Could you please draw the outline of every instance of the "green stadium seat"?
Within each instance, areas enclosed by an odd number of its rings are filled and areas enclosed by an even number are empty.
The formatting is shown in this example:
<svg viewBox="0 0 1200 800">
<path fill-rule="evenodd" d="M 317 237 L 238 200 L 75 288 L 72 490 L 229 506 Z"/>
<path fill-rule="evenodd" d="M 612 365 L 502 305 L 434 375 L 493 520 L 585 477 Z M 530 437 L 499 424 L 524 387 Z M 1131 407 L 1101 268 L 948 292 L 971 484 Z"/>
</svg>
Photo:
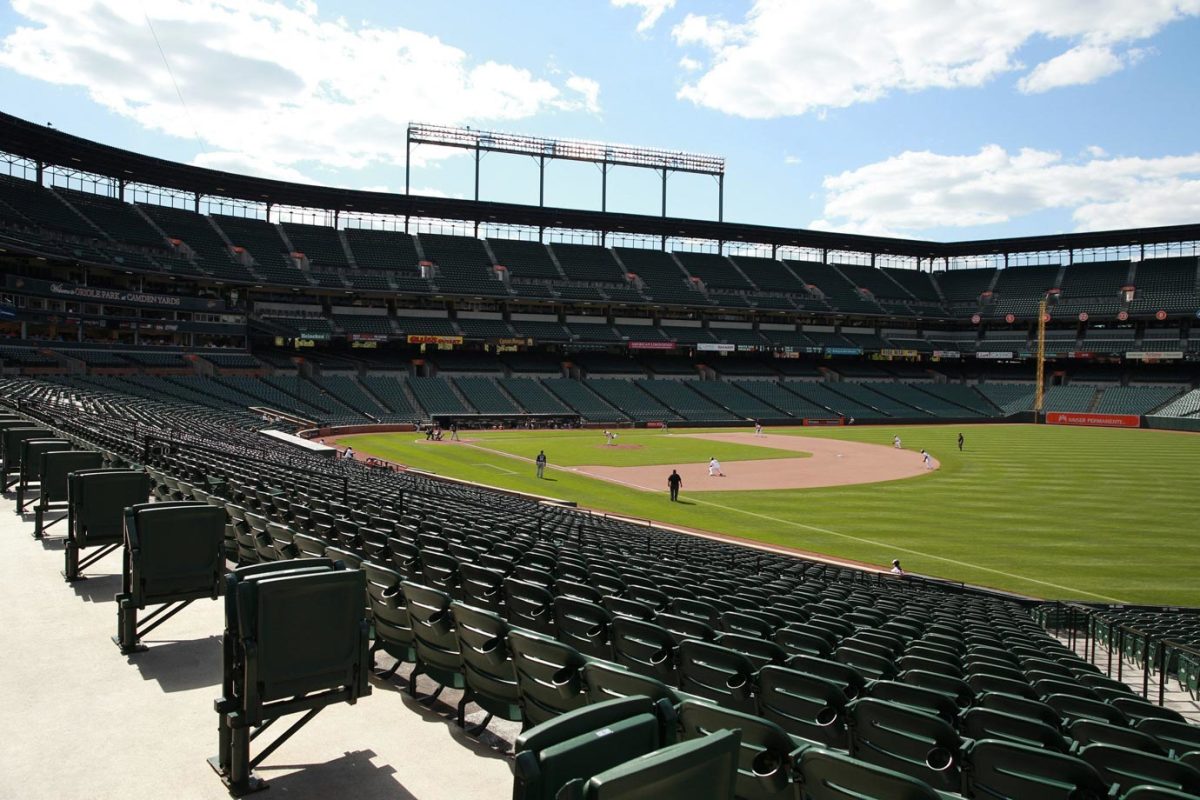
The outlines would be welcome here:
<svg viewBox="0 0 1200 800">
<path fill-rule="evenodd" d="M 23 513 L 28 503 L 26 496 L 35 486 L 40 487 L 42 464 L 41 458 L 43 454 L 55 451 L 70 451 L 73 446 L 69 440 L 55 438 L 30 438 L 20 442 L 21 454 L 20 465 L 18 469 L 16 510 L 18 514 Z"/>
<path fill-rule="evenodd" d="M 1134 787 L 1120 796 L 1122 800 L 1193 800 L 1197 795 L 1191 793 L 1173 790 L 1165 787 L 1145 785 Z"/>
<path fill-rule="evenodd" d="M 1062 717 L 1068 720 L 1081 719 L 1091 719 L 1121 726 L 1129 726 L 1130 722 L 1128 716 L 1118 708 L 1112 705 L 1096 700 L 1065 694 L 1054 694 L 1044 698 L 1045 703 L 1056 710 Z"/>
<path fill-rule="evenodd" d="M 686 698 L 680 706 L 679 717 L 683 740 L 703 739 L 721 730 L 740 730 L 738 773 L 735 795 L 742 800 L 771 800 L 800 797 L 796 776 L 800 754 L 813 744 L 794 739 L 783 729 L 774 723 L 753 715 Z"/>
<path fill-rule="evenodd" d="M 623 616 L 614 616 L 612 630 L 615 659 L 619 664 L 639 673 L 674 686 L 678 680 L 678 649 L 674 638 L 666 628 L 652 623 Z"/>
<path fill-rule="evenodd" d="M 598 773 L 660 748 L 665 743 L 662 738 L 662 725 L 656 715 L 657 707 L 645 697 L 634 696 L 614 699 L 572 710 L 524 731 L 515 742 L 513 768 L 513 800 L 553 800 L 560 797 L 566 784 L 585 780 Z"/>
<path fill-rule="evenodd" d="M 978 705 L 983 708 L 987 708 L 1005 712 L 1041 722 L 1057 730 L 1062 724 L 1063 720 L 1058 711 L 1042 702 L 1000 692 L 988 692 L 979 696 Z"/>
<path fill-rule="evenodd" d="M 962 708 L 967 708 L 974 704 L 976 693 L 965 681 L 941 674 L 922 670 L 911 669 L 900 672 L 895 680 L 949 694 L 955 697 L 956 703 Z"/>
<path fill-rule="evenodd" d="M 846 725 L 846 697 L 839 683 L 796 670 L 777 666 L 762 667 L 758 674 L 757 714 L 778 725 L 790 734 L 831 747 L 844 750 L 848 748 L 848 735 Z"/>
<path fill-rule="evenodd" d="M 550 590 L 544 586 L 514 578 L 505 578 L 504 583 L 504 600 L 509 622 L 514 626 L 534 631 L 552 637 L 557 636 L 557 629 L 554 613 L 554 597 Z"/>
<path fill-rule="evenodd" d="M 146 502 L 150 492 L 148 475 L 140 470 L 115 470 L 95 469 L 78 471 L 68 474 L 68 531 L 64 550 L 65 554 L 64 577 L 67 582 L 84 579 L 83 571 L 124 544 L 124 509 Z M 80 555 L 82 550 L 89 547 L 101 547 L 81 562 Z"/>
<path fill-rule="evenodd" d="M 695 639 L 703 641 L 714 641 L 718 636 L 711 626 L 695 617 L 663 612 L 659 612 L 655 618 L 655 623 L 668 631 L 677 644 L 686 639 Z"/>
<path fill-rule="evenodd" d="M 992 709 L 977 707 L 964 712 L 959 722 L 959 728 L 963 736 L 972 739 L 1001 739 L 1064 753 L 1071 750 L 1067 740 L 1054 728 L 1044 723 L 1021 716 Z"/>
<path fill-rule="evenodd" d="M 679 645 L 679 689 L 712 700 L 727 708 L 752 714 L 757 712 L 755 678 L 756 670 L 752 661 L 745 655 L 735 650 L 711 643 L 694 640 L 686 640 Z"/>
<path fill-rule="evenodd" d="M 683 800 L 694 800 L 698 797 L 714 800 L 734 800 L 734 786 L 737 775 L 738 733 L 733 731 L 722 731 L 700 739 L 671 745 L 595 775 L 574 794 L 563 794 L 562 800 Z"/>
<path fill-rule="evenodd" d="M 938 792 L 923 782 L 902 773 L 855 759 L 840 753 L 813 748 L 802 752 L 799 762 L 799 776 L 805 800 L 938 800 L 950 796 Z"/>
<path fill-rule="evenodd" d="M 589 657 L 613 661 L 612 627 L 613 623 L 612 615 L 600 604 L 565 596 L 558 596 L 553 599 L 553 613 L 559 639 Z"/>
<path fill-rule="evenodd" d="M 851 756 L 910 775 L 936 788 L 948 791 L 957 791 L 961 783 L 961 766 L 962 758 L 959 735 L 946 721 L 932 714 L 913 708 L 869 698 L 859 698 L 848 705 Z"/>
<path fill-rule="evenodd" d="M 21 442 L 27 439 L 44 438 L 54 438 L 54 432 L 47 428 L 33 426 L 27 423 L 18 423 L 7 427 L 0 428 L 0 477 L 0 489 L 6 493 L 15 481 L 9 479 L 18 476 L 21 463 Z"/>
<path fill-rule="evenodd" d="M 112 638 L 124 654 L 145 650 L 140 639 L 198 598 L 218 599 L 222 586 L 225 560 L 223 546 L 225 515 L 221 509 L 204 503 L 180 502 L 143 503 L 126 508 L 124 518 L 125 553 L 121 593 L 116 596 L 118 615 L 118 634 Z M 151 605 L 161 606 L 148 616 L 142 629 L 138 630 L 138 612 Z"/>
<path fill-rule="evenodd" d="M 588 703 L 581 671 L 588 660 L 573 648 L 537 633 L 513 628 L 508 635 L 508 643 L 515 667 L 524 726 L 528 728 L 580 707 Z"/>
<path fill-rule="evenodd" d="M 1134 726 L 1137 731 L 1152 736 L 1165 748 L 1179 754 L 1194 751 L 1200 751 L 1200 727 L 1175 721 L 1151 718 L 1144 718 L 1137 721 Z"/>
<path fill-rule="evenodd" d="M 484 730 L 494 716 L 511 721 L 520 721 L 522 717 L 519 686 L 514 662 L 507 643 L 509 625 L 501 616 L 491 611 L 456 602 L 451 605 L 466 686 L 458 707 L 458 724 L 465 728 L 465 708 L 473 701 L 487 713 L 486 718 L 472 731 L 476 734 Z"/>
<path fill-rule="evenodd" d="M 801 654 L 810 655 L 827 660 L 833 653 L 834 645 L 823 636 L 801 630 L 796 626 L 790 625 L 776 631 L 773 638 L 776 643 L 782 647 L 789 656 Z"/>
<path fill-rule="evenodd" d="M 1177 722 L 1185 722 L 1184 717 L 1175 710 L 1154 704 L 1136 696 L 1127 696 L 1123 693 L 1107 700 L 1108 703 L 1121 711 L 1130 719 L 1132 725 L 1142 719 L 1159 719 Z"/>
<path fill-rule="evenodd" d="M 506 576 L 504 572 L 475 563 L 463 562 L 460 566 L 461 589 L 463 600 L 466 604 L 500 614 L 504 612 L 503 584 Z"/>
<path fill-rule="evenodd" d="M 425 700 L 432 703 L 448 685 L 458 690 L 466 687 L 457 635 L 451 610 L 452 597 L 445 592 L 409 581 L 402 581 L 401 588 L 412 629 L 416 654 L 416 665 L 409 678 L 410 696 L 417 697 L 417 676 L 424 674 L 431 678 L 439 687 Z"/>
<path fill-rule="evenodd" d="M 415 640 L 401 585 L 404 579 L 400 573 L 387 567 L 366 562 L 361 566 L 366 578 L 367 597 L 371 615 L 374 638 L 370 651 L 370 656 L 381 650 L 396 660 L 394 666 L 381 673 L 377 673 L 377 677 L 387 680 L 393 677 L 403 663 L 415 663 L 417 658 Z"/>
<path fill-rule="evenodd" d="M 41 454 L 39 458 L 39 492 L 34 511 L 35 517 L 34 538 L 42 538 L 45 530 L 66 517 L 60 517 L 49 524 L 45 523 L 46 514 L 57 511 L 66 511 L 69 499 L 68 490 L 68 479 L 70 474 L 78 470 L 88 470 L 100 468 L 103 462 L 103 455 L 97 451 L 83 450 L 51 450 Z"/>
<path fill-rule="evenodd" d="M 1008 800 L 1101 800 L 1110 796 L 1110 787 L 1091 765 L 1078 758 L 1045 749 L 1004 740 L 985 739 L 975 741 L 967 750 L 964 778 L 964 795 L 974 798 L 1004 798 Z"/>
<path fill-rule="evenodd" d="M 852 666 L 836 661 L 801 654 L 790 657 L 786 663 L 787 668 L 796 670 L 832 681 L 840 687 L 848 701 L 857 698 L 865 694 L 866 679 Z"/>
<path fill-rule="evenodd" d="M 1067 728 L 1068 735 L 1072 738 L 1078 747 L 1099 743 L 1117 745 L 1125 748 L 1162 756 L 1170 755 L 1170 751 L 1151 735 L 1132 728 L 1122 727 L 1087 719 L 1079 719 L 1070 723 Z"/>
<path fill-rule="evenodd" d="M 886 702 L 900 703 L 936 715 L 952 725 L 958 721 L 960 710 L 952 696 L 929 689 L 899 682 L 878 680 L 867 684 L 865 695 Z"/>
<path fill-rule="evenodd" d="M 583 669 L 583 677 L 588 703 L 595 704 L 619 697 L 642 695 L 647 697 L 664 708 L 672 708 L 669 714 L 660 709 L 660 716 L 665 720 L 674 721 L 676 715 L 673 710 L 682 700 L 682 696 L 673 688 L 659 681 L 612 663 L 597 660 L 587 662 Z M 670 742 L 675 740 L 674 730 L 664 732 L 664 741 Z"/>
<path fill-rule="evenodd" d="M 1155 785 L 1196 795 L 1200 793 L 1200 770 L 1171 758 L 1130 749 L 1116 745 L 1096 743 L 1085 746 L 1078 751 L 1078 757 L 1095 768 L 1103 779 L 1118 786 L 1122 792 L 1142 785 Z"/>
<path fill-rule="evenodd" d="M 372 692 L 369 685 L 368 626 L 363 603 L 366 579 L 363 571 L 339 569 L 328 561 L 296 561 L 254 565 L 230 573 L 226 589 L 222 696 L 215 702 L 219 720 L 218 755 L 209 761 L 235 796 L 267 788 L 252 772 L 257 765 L 322 709 L 336 703 L 353 703 Z M 281 716 L 302 712 L 304 716 L 251 760 L 250 741 Z"/>
</svg>

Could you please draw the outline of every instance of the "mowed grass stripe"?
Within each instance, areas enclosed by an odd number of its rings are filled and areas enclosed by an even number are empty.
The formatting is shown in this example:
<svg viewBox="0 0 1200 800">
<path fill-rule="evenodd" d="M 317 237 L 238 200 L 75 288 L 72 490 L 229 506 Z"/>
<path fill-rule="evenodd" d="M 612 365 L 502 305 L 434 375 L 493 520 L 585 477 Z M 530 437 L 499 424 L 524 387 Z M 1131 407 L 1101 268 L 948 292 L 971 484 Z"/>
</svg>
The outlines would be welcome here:
<svg viewBox="0 0 1200 800">
<path fill-rule="evenodd" d="M 963 426 L 967 449 L 959 455 L 954 443 L 959 428 L 949 426 L 873 427 L 768 431 L 890 445 L 893 434 L 900 434 L 907 450 L 926 448 L 943 463 L 939 471 L 912 480 L 801 491 L 722 492 L 718 507 L 682 495 L 693 504 L 670 504 L 664 494 L 643 492 L 565 472 L 552 472 L 552 481 L 537 481 L 529 463 L 464 447 L 416 445 L 409 434 L 355 437 L 355 449 L 446 474 L 499 486 L 573 499 L 587 506 L 880 564 L 900 556 L 909 570 L 1021 592 L 1054 597 L 1115 598 L 1131 602 L 1200 605 L 1200 588 L 1193 577 L 1200 560 L 1200 543 L 1195 535 L 1194 503 L 1200 466 L 1200 438 L 1166 432 L 1013 425 Z M 529 440 L 523 456 L 532 458 L 542 444 L 555 464 L 553 453 L 575 435 L 585 448 L 594 446 L 596 432 L 546 432 Z M 660 432 L 638 432 L 642 450 L 623 451 L 628 456 L 650 459 Z M 489 461 L 517 473 L 507 476 L 469 462 Z M 473 434 L 485 448 L 508 434 Z"/>
</svg>

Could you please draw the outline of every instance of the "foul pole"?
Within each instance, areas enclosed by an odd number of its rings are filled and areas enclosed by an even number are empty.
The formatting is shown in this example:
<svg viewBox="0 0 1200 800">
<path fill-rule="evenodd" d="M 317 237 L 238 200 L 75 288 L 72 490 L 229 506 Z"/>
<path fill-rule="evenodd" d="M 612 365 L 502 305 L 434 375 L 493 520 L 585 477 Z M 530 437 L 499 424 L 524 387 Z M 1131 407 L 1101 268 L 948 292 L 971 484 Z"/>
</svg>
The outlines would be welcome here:
<svg viewBox="0 0 1200 800">
<path fill-rule="evenodd" d="M 1038 311 L 1038 328 L 1036 374 L 1035 417 L 1035 423 L 1040 421 L 1043 412 L 1044 390 L 1044 375 L 1046 319 L 1048 304 L 1048 297 L 1043 297 L 1039 304 Z"/>
</svg>

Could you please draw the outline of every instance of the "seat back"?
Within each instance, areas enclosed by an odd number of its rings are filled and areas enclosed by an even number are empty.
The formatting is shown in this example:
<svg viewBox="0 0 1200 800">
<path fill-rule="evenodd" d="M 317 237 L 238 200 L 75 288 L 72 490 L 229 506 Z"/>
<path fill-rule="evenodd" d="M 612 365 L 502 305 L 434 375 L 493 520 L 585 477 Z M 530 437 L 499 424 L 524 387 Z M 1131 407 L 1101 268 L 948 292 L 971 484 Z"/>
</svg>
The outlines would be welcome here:
<svg viewBox="0 0 1200 800">
<path fill-rule="evenodd" d="M 1005 740 L 1065 753 L 1069 751 L 1069 743 L 1058 731 L 1042 722 L 1021 716 L 987 708 L 975 707 L 964 712 L 960 721 L 960 729 L 963 736 L 973 739 L 993 738 Z"/>
<path fill-rule="evenodd" d="M 655 679 L 605 661 L 589 661 L 583 668 L 583 679 L 589 704 L 603 702 L 614 698 L 641 695 L 648 697 L 653 701 L 663 701 L 672 706 L 678 705 L 680 698 L 673 688 Z"/>
<path fill-rule="evenodd" d="M 408 581 L 402 581 L 401 586 L 412 627 L 417 658 L 420 669 L 441 685 L 461 686 L 462 665 L 457 636 L 450 608 L 452 600 L 449 594 L 433 588 Z"/>
<path fill-rule="evenodd" d="M 583 655 L 569 646 L 534 632 L 512 628 L 507 637 L 516 672 L 523 716 L 527 724 L 536 725 L 563 713 L 585 705 L 587 701 L 583 683 L 582 670 L 587 661 Z"/>
<path fill-rule="evenodd" d="M 464 562 L 460 566 L 461 590 L 464 602 L 471 606 L 490 610 L 497 613 L 502 613 L 504 606 L 503 586 L 505 575 L 500 571 L 477 564 Z"/>
<path fill-rule="evenodd" d="M 567 712 L 533 727 L 518 736 L 515 747 L 513 800 L 554 800 L 568 783 L 585 780 L 598 773 L 661 747 L 660 725 L 654 714 L 654 708 L 643 696 L 613 699 Z"/>
<path fill-rule="evenodd" d="M 508 624 L 501 616 L 489 610 L 477 608 L 455 601 L 451 606 L 465 681 L 474 701 L 488 712 L 509 720 L 521 720 L 520 697 L 515 666 L 507 644 Z"/>
<path fill-rule="evenodd" d="M 814 748 L 801 753 L 799 765 L 799 776 L 806 800 L 939 800 L 940 795 L 925 783 L 904 774 L 852 758 L 844 754 Z"/>
<path fill-rule="evenodd" d="M 1102 800 L 1108 796 L 1109 787 L 1092 766 L 1077 758 L 1045 749 L 997 739 L 982 739 L 974 742 L 967 752 L 964 779 L 965 794 L 970 797 L 1010 798 L 1016 800 L 1026 798 L 1060 798 L 1064 800 Z"/>
<path fill-rule="evenodd" d="M 148 604 L 207 597 L 218 598 L 224 573 L 224 511 L 208 503 L 185 502 L 138 503 L 125 511 L 126 590 L 136 607 L 143 608 Z"/>
<path fill-rule="evenodd" d="M 693 700 L 684 700 L 680 707 L 680 726 L 683 740 L 703 738 L 721 730 L 738 730 L 741 734 L 735 795 L 743 800 L 773 800 L 797 796 L 795 784 L 797 760 L 804 747 L 799 745 L 781 728 L 773 723 L 756 716 Z"/>
<path fill-rule="evenodd" d="M 254 688 L 246 687 L 263 703 L 334 689 L 342 689 L 352 701 L 368 693 L 367 623 L 364 614 L 365 576 L 358 570 L 334 570 L 272 577 L 240 583 L 237 588 L 238 619 L 247 654 L 252 644 L 256 668 L 247 670 L 247 676 L 257 684 Z"/>
<path fill-rule="evenodd" d="M 42 456 L 47 453 L 58 451 L 68 451 L 72 449 L 72 443 L 65 439 L 53 438 L 29 438 L 21 441 L 20 446 L 21 451 L 20 456 L 19 472 L 21 483 L 39 482 L 41 478 L 42 462 Z"/>
<path fill-rule="evenodd" d="M 44 507 L 52 503 L 64 502 L 68 500 L 68 476 L 73 472 L 100 468 L 103 461 L 103 455 L 97 451 L 77 450 L 58 450 L 45 452 L 40 456 L 40 484 L 39 505 Z"/>
<path fill-rule="evenodd" d="M 1200 729 L 1196 726 L 1169 720 L 1148 718 L 1139 720 L 1135 724 L 1136 730 L 1154 737 L 1163 747 L 1181 753 L 1192 751 L 1200 751 Z"/>
<path fill-rule="evenodd" d="M 1131 728 L 1121 727 L 1093 720 L 1078 719 L 1068 725 L 1068 735 L 1081 747 L 1099 743 L 1117 745 L 1125 748 L 1162 756 L 1169 756 L 1169 749 L 1163 746 L 1158 740 L 1144 732 Z"/>
<path fill-rule="evenodd" d="M 854 757 L 910 775 L 939 789 L 956 791 L 960 785 L 961 766 L 960 741 L 957 732 L 944 720 L 934 715 L 917 709 L 870 698 L 861 698 L 849 704 L 850 754 Z"/>
<path fill-rule="evenodd" d="M 1112 744 L 1092 744 L 1082 748 L 1077 754 L 1080 758 L 1094 767 L 1106 782 L 1117 784 L 1123 793 L 1139 785 L 1155 785 L 1200 795 L 1200 770 L 1172 758 L 1143 752 Z"/>
<path fill-rule="evenodd" d="M 541 633 L 553 637 L 557 632 L 554 616 L 554 596 L 547 588 L 533 583 L 512 578 L 506 578 L 503 583 L 505 604 L 508 614 L 508 620 L 512 625 Z"/>
<path fill-rule="evenodd" d="M 596 658 L 613 660 L 612 628 L 613 617 L 602 605 L 570 597 L 559 596 L 553 599 L 553 613 L 559 639 L 584 654 Z"/>
<path fill-rule="evenodd" d="M 143 471 L 94 469 L 68 473 L 68 534 L 81 547 L 110 544 L 122 541 L 124 536 L 124 509 L 146 502 L 150 492 L 149 476 Z"/>
<path fill-rule="evenodd" d="M 848 737 L 846 723 L 846 710 L 847 700 L 840 686 L 829 680 L 785 667 L 767 666 L 758 672 L 758 712 L 760 716 L 778 725 L 790 734 L 837 748 L 848 748 Z"/>
<path fill-rule="evenodd" d="M 366 581 L 367 594 L 375 635 L 375 646 L 398 660 L 412 662 L 416 657 L 414 636 L 401 585 L 403 577 L 395 570 L 365 561 L 362 566 Z"/>
<path fill-rule="evenodd" d="M 721 731 L 710 736 L 669 746 L 593 776 L 582 790 L 583 800 L 694 800 L 700 796 L 709 800 L 733 800 L 737 771 L 738 746 L 740 737 L 737 731 Z"/>
<path fill-rule="evenodd" d="M 19 471 L 21 460 L 21 442 L 27 439 L 53 437 L 53 431 L 46 428 L 29 425 L 4 428 L 0 434 L 0 445 L 2 445 L 2 457 L 0 457 L 0 474 L 6 477 Z"/>
<path fill-rule="evenodd" d="M 625 667 L 668 684 L 675 684 L 677 680 L 677 650 L 673 637 L 666 629 L 653 623 L 620 615 L 613 617 L 613 645 L 616 661 Z"/>
<path fill-rule="evenodd" d="M 686 640 L 679 645 L 679 683 L 681 690 L 709 698 L 728 708 L 749 713 L 756 713 L 754 665 L 744 654 L 722 646 L 696 640 Z"/>
</svg>

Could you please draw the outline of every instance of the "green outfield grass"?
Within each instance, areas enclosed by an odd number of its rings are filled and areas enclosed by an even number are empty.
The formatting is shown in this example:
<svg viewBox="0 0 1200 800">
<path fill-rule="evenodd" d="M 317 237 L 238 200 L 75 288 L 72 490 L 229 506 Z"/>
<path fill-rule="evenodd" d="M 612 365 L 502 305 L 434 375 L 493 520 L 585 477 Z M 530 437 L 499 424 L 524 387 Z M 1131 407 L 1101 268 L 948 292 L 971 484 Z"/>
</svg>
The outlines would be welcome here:
<svg viewBox="0 0 1200 800">
<path fill-rule="evenodd" d="M 897 432 L 908 450 L 928 449 L 943 465 L 937 472 L 908 480 L 809 490 L 689 493 L 685 485 L 683 503 L 671 504 L 663 493 L 642 492 L 562 470 L 550 470 L 547 480 L 537 480 L 528 460 L 544 447 L 554 467 L 587 464 L 643 465 L 706 460 L 711 454 L 727 462 L 749 457 L 733 450 L 755 449 L 757 457 L 796 457 L 794 452 L 691 440 L 654 431 L 622 431 L 619 443 L 643 445 L 637 449 L 604 448 L 598 431 L 470 433 L 481 447 L 417 444 L 415 433 L 346 437 L 358 451 L 443 474 L 496 486 L 574 500 L 583 506 L 704 529 L 882 565 L 900 557 L 907 570 L 1050 598 L 1200 605 L 1200 583 L 1194 577 L 1200 561 L 1196 497 L 1200 479 L 1200 437 L 1172 432 L 1018 425 L 963 426 L 967 447 L 961 455 L 954 446 L 959 427 L 942 426 L 817 429 L 771 429 L 767 432 L 889 444 Z"/>
</svg>

